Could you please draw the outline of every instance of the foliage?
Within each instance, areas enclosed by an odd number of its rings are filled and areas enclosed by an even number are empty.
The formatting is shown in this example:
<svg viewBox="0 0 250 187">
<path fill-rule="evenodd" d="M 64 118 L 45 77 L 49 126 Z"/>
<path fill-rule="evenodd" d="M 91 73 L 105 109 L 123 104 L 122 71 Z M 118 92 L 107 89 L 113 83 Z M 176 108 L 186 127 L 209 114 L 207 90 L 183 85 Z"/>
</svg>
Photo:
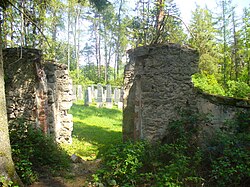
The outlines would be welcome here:
<svg viewBox="0 0 250 187">
<path fill-rule="evenodd" d="M 89 85 L 93 84 L 93 81 L 89 80 L 85 75 L 84 77 L 83 71 L 79 70 L 72 70 L 74 71 L 70 71 L 70 76 L 72 79 L 74 85 L 80 85 L 84 86 L 85 85 Z"/>
<path fill-rule="evenodd" d="M 170 135 L 175 134 L 174 139 L 165 140 L 169 143 L 160 143 L 152 144 L 147 142 L 141 141 L 133 143 L 129 142 L 114 146 L 109 149 L 104 156 L 104 166 L 94 177 L 97 183 L 103 183 L 107 185 L 110 185 L 114 183 L 123 186 L 138 186 L 146 184 L 150 186 L 182 186 L 190 184 L 200 184 L 203 180 L 199 175 L 199 165 L 201 165 L 201 154 L 199 148 L 194 145 L 193 132 L 197 130 L 194 122 L 201 120 L 195 117 L 189 119 L 185 122 L 180 120 L 174 121 L 170 124 Z M 186 131 L 189 133 L 182 133 Z"/>
<path fill-rule="evenodd" d="M 0 176 L 0 186 L 3 187 L 19 187 L 15 185 L 16 186 L 13 186 L 13 182 L 11 181 L 7 181 L 4 176 Z"/>
<path fill-rule="evenodd" d="M 225 91 L 224 89 L 218 82 L 214 75 L 207 75 L 202 73 L 200 74 L 197 73 L 192 76 L 192 80 L 194 84 L 194 86 L 204 91 L 205 92 L 212 94 L 223 95 L 225 95 Z"/>
<path fill-rule="evenodd" d="M 116 78 L 118 79 L 112 79 L 109 81 L 109 85 L 110 84 L 113 86 L 123 86 L 123 80 L 124 80 L 123 76 L 119 76 L 119 77 Z"/>
<path fill-rule="evenodd" d="M 226 95 L 232 97 L 245 98 L 249 98 L 250 100 L 250 87 L 247 83 L 238 81 L 234 81 L 230 80 L 232 81 L 227 81 L 227 86 L 228 88 L 226 92 Z"/>
<path fill-rule="evenodd" d="M 195 186 L 247 186 L 250 181 L 250 154 L 248 149 L 249 145 L 249 125 L 250 123 L 249 112 L 241 112 L 236 119 L 225 124 L 228 127 L 220 131 L 213 137 L 211 141 L 204 141 L 205 146 L 201 146 L 199 138 L 201 138 L 200 129 L 202 124 L 207 122 L 207 116 L 191 115 L 189 111 L 180 113 L 181 117 L 179 120 L 172 121 L 169 125 L 168 131 L 171 136 L 167 136 L 164 142 L 152 144 L 144 141 L 132 142 L 128 142 L 116 145 L 109 148 L 104 156 L 103 166 L 93 177 L 97 185 L 116 186 Z"/>
<path fill-rule="evenodd" d="M 209 143 L 208 149 L 204 152 L 208 155 L 205 159 L 209 160 L 211 165 L 210 176 L 210 180 L 213 185 L 218 186 L 248 186 L 250 183 L 250 155 L 249 146 L 250 138 L 249 134 L 250 130 L 250 112 L 248 111 L 238 113 L 236 119 L 230 121 L 225 124 L 225 128 L 219 129 L 216 135 Z"/>
<path fill-rule="evenodd" d="M 22 119 L 18 119 L 10 128 L 10 138 L 12 149 L 12 155 L 16 168 L 17 173 L 25 184 L 29 184 L 35 181 L 38 177 L 36 172 L 44 167 L 48 167 L 52 169 L 51 171 L 53 172 L 68 168 L 70 163 L 68 156 L 60 147 L 55 141 L 53 137 L 46 136 L 38 129 L 34 129 Z"/>
<path fill-rule="evenodd" d="M 219 83 L 213 73 L 211 76 L 210 74 L 200 73 L 198 73 L 192 76 L 192 80 L 194 84 L 194 86 L 204 91 L 205 92 L 212 94 L 226 96 L 238 98 L 244 98 L 248 99 L 250 96 L 250 87 L 247 83 L 239 81 L 235 81 L 231 80 L 227 81 L 227 87 L 225 87 Z"/>
<path fill-rule="evenodd" d="M 188 148 L 182 141 L 174 144 L 167 144 L 163 145 L 159 144 L 154 145 L 144 142 L 139 142 L 133 143 L 129 142 L 111 147 L 106 153 L 104 157 L 104 165 L 102 169 L 98 171 L 99 172 L 93 176 L 97 183 L 102 183 L 109 185 L 112 183 L 118 184 L 124 186 L 139 186 L 145 184 L 152 186 L 182 186 L 186 184 L 200 184 L 203 180 L 200 176 L 196 175 L 197 172 L 195 167 L 201 160 L 200 152 L 198 150 L 195 155 L 188 155 Z"/>
<path fill-rule="evenodd" d="M 218 7 L 220 10 L 216 12 L 215 17 L 211 10 L 197 6 L 194 12 L 192 12 L 192 18 L 190 28 L 192 30 L 193 36 L 189 41 L 190 45 L 198 50 L 200 54 L 199 65 L 199 74 L 194 75 L 193 78 L 194 85 L 199 88 L 208 93 L 241 98 L 248 98 L 250 93 L 249 86 L 249 69 L 249 13 L 247 9 L 244 9 L 244 13 L 242 21 L 235 16 L 235 9 L 230 0 L 226 1 L 218 1 Z"/>
<path fill-rule="evenodd" d="M 181 21 L 176 18 L 180 16 L 180 12 L 174 1 L 154 1 L 156 2 L 148 1 L 138 1 L 137 5 L 137 15 L 140 15 L 132 18 L 128 27 L 133 31 L 130 33 L 131 41 L 131 45 L 134 47 L 152 44 L 155 43 L 162 43 L 166 42 L 175 43 L 184 43 L 187 35 L 183 32 L 182 25 Z M 159 15 L 159 11 L 161 11 L 161 15 Z"/>
</svg>

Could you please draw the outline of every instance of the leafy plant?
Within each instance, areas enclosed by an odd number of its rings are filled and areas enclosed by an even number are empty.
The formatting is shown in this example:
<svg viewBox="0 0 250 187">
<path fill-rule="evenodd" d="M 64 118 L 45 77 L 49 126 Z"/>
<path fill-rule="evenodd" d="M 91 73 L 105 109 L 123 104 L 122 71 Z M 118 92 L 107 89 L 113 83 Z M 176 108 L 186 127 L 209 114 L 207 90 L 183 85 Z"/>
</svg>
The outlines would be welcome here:
<svg viewBox="0 0 250 187">
<path fill-rule="evenodd" d="M 37 180 L 37 170 L 47 166 L 51 167 L 51 171 L 58 171 L 64 168 L 65 169 L 70 167 L 70 161 L 67 154 L 66 154 L 54 140 L 53 137 L 46 136 L 38 129 L 33 129 L 30 124 L 26 123 L 24 119 L 19 119 L 10 126 L 10 137 L 12 149 L 12 154 L 16 169 L 17 173 L 25 184 L 30 184 Z"/>
<path fill-rule="evenodd" d="M 7 179 L 3 176 L 0 176 L 0 186 L 3 187 L 19 187 L 15 185 L 13 185 L 13 182 L 11 181 L 5 180 Z"/>
<path fill-rule="evenodd" d="M 97 183 L 98 182 L 106 185 L 110 185 L 110 181 L 115 181 L 117 185 L 126 186 L 138 186 L 146 184 L 150 186 L 174 186 L 197 185 L 201 185 L 203 179 L 200 174 L 200 170 L 202 158 L 201 150 L 196 146 L 194 137 L 198 132 L 197 128 L 199 123 L 203 118 L 185 113 L 181 115 L 186 116 L 179 120 L 174 121 L 169 124 L 169 133 L 174 136 L 170 139 L 166 139 L 164 143 L 157 143 L 153 144 L 142 141 L 131 143 L 133 142 L 128 142 L 113 146 L 108 150 L 104 156 L 103 168 L 94 176 Z"/>
<path fill-rule="evenodd" d="M 250 137 L 247 133 L 249 132 L 249 112 L 243 112 L 239 113 L 236 119 L 228 122 L 229 127 L 224 130 L 220 130 L 219 133 L 213 136 L 213 140 L 202 146 L 199 141 L 200 127 L 206 120 L 206 116 L 193 114 L 188 111 L 181 111 L 179 120 L 172 121 L 168 126 L 168 133 L 171 135 L 165 138 L 163 143 L 156 143 L 152 144 L 144 141 L 134 142 L 128 142 L 111 146 L 104 156 L 103 162 L 103 166 L 94 176 L 95 183 L 110 186 L 193 186 L 248 186 L 250 179 L 250 158 L 249 147 Z"/>
<path fill-rule="evenodd" d="M 249 133 L 250 129 L 250 115 L 249 111 L 244 111 L 238 113 L 235 119 L 226 124 L 230 127 L 225 130 L 218 130 L 218 131 L 214 139 L 210 144 L 206 153 L 211 156 L 207 159 L 209 159 L 211 163 L 210 179 L 214 185 L 221 186 L 248 186 L 250 183 L 250 154 L 249 147 L 250 137 Z"/>
<path fill-rule="evenodd" d="M 225 91 L 224 89 L 218 82 L 214 75 L 211 75 L 202 73 L 198 74 L 199 73 L 192 75 L 192 80 L 194 84 L 194 86 L 204 91 L 205 92 L 212 94 L 221 95 L 225 95 Z"/>
<path fill-rule="evenodd" d="M 250 98 L 250 87 L 247 83 L 243 82 L 235 81 L 229 80 L 231 81 L 227 81 L 227 84 L 228 88 L 226 92 L 227 96 L 242 98 Z"/>
</svg>

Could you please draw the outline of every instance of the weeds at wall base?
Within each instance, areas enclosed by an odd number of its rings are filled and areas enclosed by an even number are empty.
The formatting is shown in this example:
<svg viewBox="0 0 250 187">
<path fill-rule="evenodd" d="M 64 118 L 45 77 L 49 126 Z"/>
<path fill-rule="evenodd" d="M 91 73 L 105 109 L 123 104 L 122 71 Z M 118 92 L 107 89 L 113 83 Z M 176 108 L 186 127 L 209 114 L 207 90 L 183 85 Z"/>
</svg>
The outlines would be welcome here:
<svg viewBox="0 0 250 187">
<path fill-rule="evenodd" d="M 95 182 L 107 186 L 175 186 L 193 186 L 244 187 L 250 186 L 250 144 L 249 127 L 250 123 L 249 119 L 250 113 L 239 113 L 236 119 L 230 121 L 230 127 L 219 131 L 213 136 L 213 141 L 207 142 L 206 147 L 199 147 L 194 140 L 193 136 L 196 136 L 198 126 L 195 122 L 199 121 L 196 116 L 186 116 L 180 120 L 171 122 L 168 129 L 170 134 L 175 134 L 175 138 L 168 140 L 164 143 L 160 143 L 153 145 L 143 141 L 135 142 L 128 142 L 111 147 L 104 156 L 103 168 L 96 173 L 93 177 Z"/>
</svg>

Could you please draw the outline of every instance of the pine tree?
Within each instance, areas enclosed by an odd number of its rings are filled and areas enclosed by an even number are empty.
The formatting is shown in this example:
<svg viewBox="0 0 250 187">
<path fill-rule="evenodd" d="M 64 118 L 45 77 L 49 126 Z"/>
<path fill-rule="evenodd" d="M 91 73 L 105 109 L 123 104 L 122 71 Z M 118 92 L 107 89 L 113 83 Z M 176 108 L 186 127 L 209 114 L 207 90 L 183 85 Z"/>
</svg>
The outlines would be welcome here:
<svg viewBox="0 0 250 187">
<path fill-rule="evenodd" d="M 210 75 L 219 73 L 218 72 L 218 67 L 217 60 L 218 62 L 216 47 L 215 29 L 213 23 L 212 15 L 211 11 L 206 8 L 202 8 L 198 6 L 197 6 L 194 12 L 192 12 L 192 17 L 190 27 L 190 29 L 193 34 L 193 38 L 191 38 L 189 42 L 191 46 L 197 49 L 200 55 L 199 64 L 199 70 L 201 73 L 210 74 Z"/>
</svg>

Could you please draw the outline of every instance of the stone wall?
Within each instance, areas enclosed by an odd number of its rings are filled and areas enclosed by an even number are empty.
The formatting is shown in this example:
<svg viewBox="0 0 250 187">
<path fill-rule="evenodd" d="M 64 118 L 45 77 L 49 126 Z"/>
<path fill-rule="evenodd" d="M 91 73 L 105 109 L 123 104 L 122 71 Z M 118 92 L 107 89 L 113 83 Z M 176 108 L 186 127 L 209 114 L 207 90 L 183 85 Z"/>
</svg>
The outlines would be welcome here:
<svg viewBox="0 0 250 187">
<path fill-rule="evenodd" d="M 72 116 L 67 113 L 72 104 L 71 98 L 72 94 L 72 83 L 68 75 L 67 67 L 64 65 L 51 62 L 46 62 L 42 59 L 42 55 L 41 51 L 34 49 L 28 49 L 12 48 L 3 50 L 5 78 L 6 96 L 8 119 L 10 125 L 14 124 L 17 119 L 22 119 L 32 125 L 36 128 L 40 128 L 46 134 L 54 134 L 57 141 L 62 142 L 71 143 L 71 134 L 73 127 Z"/>
<path fill-rule="evenodd" d="M 141 47 L 129 51 L 130 62 L 126 65 L 124 83 L 125 87 L 124 98 L 123 123 L 123 136 L 124 140 L 130 139 L 135 140 L 142 139 L 146 139 L 150 141 L 162 141 L 167 135 L 167 128 L 170 121 L 180 118 L 180 111 L 187 110 L 196 113 L 212 114 L 210 127 L 218 126 L 224 120 L 232 118 L 238 110 L 245 110 L 249 109 L 250 105 L 249 101 L 213 96 L 207 94 L 201 93 L 194 88 L 191 80 L 191 76 L 198 71 L 198 64 L 199 54 L 194 50 L 187 47 L 182 47 L 176 44 L 169 44 L 165 45 L 160 45 Z"/>
</svg>

